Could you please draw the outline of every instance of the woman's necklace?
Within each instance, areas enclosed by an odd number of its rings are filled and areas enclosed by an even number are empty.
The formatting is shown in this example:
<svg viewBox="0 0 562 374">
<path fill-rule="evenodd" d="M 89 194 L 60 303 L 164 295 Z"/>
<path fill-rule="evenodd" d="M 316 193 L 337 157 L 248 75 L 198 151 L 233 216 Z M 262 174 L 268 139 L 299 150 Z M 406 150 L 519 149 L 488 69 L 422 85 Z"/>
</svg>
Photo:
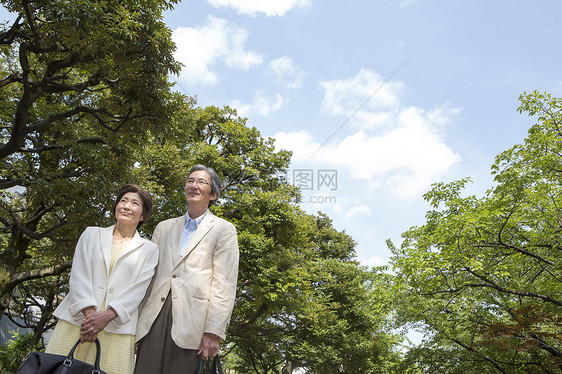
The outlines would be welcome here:
<svg viewBox="0 0 562 374">
<path fill-rule="evenodd" d="M 113 238 L 116 242 L 117 241 L 122 244 L 124 243 L 128 243 L 132 238 L 133 237 L 122 237 L 118 231 L 116 231 L 113 236 Z"/>
</svg>

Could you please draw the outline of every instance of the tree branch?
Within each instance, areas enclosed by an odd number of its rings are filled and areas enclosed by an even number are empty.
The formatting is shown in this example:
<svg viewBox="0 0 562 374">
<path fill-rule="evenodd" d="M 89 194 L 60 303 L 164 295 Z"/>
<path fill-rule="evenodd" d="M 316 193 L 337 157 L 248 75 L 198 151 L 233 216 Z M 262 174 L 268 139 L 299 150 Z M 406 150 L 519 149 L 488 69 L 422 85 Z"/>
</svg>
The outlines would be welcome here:
<svg viewBox="0 0 562 374">
<path fill-rule="evenodd" d="M 473 353 L 491 363 L 496 369 L 505 374 L 509 373 L 505 370 L 503 368 L 497 361 L 479 352 L 475 349 L 463 343 L 459 340 L 452 338 L 450 338 L 451 340 L 465 349 Z"/>
<path fill-rule="evenodd" d="M 505 248 L 510 249 L 514 251 L 536 259 L 549 265 L 556 265 L 556 263 L 531 252 L 523 248 L 518 247 L 513 245 L 502 242 L 500 237 L 500 242 L 498 243 L 483 243 L 486 245 L 493 247 L 501 246 Z"/>
<path fill-rule="evenodd" d="M 9 285 L 15 286 L 20 283 L 31 280 L 36 279 L 43 278 L 49 276 L 59 275 L 71 268 L 72 260 L 69 260 L 62 264 L 41 269 L 32 270 L 15 274 L 10 280 Z"/>
<path fill-rule="evenodd" d="M 0 33 L 0 44 L 4 44 L 8 45 L 12 43 L 18 35 L 19 28 L 23 25 L 18 22 L 21 20 L 22 16 L 20 13 L 12 25 L 9 30 L 1 32 Z"/>
<path fill-rule="evenodd" d="M 3 87 L 8 85 L 12 83 L 19 82 L 21 83 L 22 82 L 22 78 L 20 75 L 12 73 L 7 77 L 1 80 L 0 83 L 0 87 Z"/>
<path fill-rule="evenodd" d="M 7 189 L 13 187 L 18 186 L 23 184 L 24 180 L 20 178 L 16 179 L 0 179 L 0 190 L 3 189 Z"/>
<path fill-rule="evenodd" d="M 471 268 L 466 267 L 465 270 L 469 273 L 482 280 L 487 283 L 481 284 L 467 284 L 464 286 L 471 287 L 485 287 L 492 288 L 504 293 L 521 296 L 537 298 L 546 302 L 549 302 L 562 307 L 562 301 L 557 300 L 545 295 L 540 294 L 531 292 L 525 292 L 513 290 L 500 286 L 493 282 L 489 279 L 483 276 L 478 274 L 470 269 Z"/>
<path fill-rule="evenodd" d="M 49 151 L 54 150 L 66 149 L 69 147 L 62 145 L 58 145 L 54 145 L 46 146 L 38 148 L 24 148 L 20 149 L 20 152 L 25 153 L 34 153 L 38 154 Z M 105 141 L 101 138 L 91 138 L 87 139 L 80 139 L 75 141 L 76 143 L 81 144 L 105 144 Z"/>
</svg>

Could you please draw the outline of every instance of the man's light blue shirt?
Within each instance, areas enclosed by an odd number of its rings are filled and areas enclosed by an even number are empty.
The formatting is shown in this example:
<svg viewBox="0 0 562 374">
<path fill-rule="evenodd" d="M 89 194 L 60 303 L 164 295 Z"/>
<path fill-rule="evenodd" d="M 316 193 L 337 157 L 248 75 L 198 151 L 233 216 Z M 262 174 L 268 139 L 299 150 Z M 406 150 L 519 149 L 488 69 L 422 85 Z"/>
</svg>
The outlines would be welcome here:
<svg viewBox="0 0 562 374">
<path fill-rule="evenodd" d="M 181 244 L 180 242 L 180 247 L 179 256 L 182 256 L 185 249 L 194 233 L 197 229 L 200 223 L 209 210 L 208 208 L 202 215 L 194 219 L 190 218 L 189 213 L 186 213 L 186 218 L 183 230 Z"/>
</svg>

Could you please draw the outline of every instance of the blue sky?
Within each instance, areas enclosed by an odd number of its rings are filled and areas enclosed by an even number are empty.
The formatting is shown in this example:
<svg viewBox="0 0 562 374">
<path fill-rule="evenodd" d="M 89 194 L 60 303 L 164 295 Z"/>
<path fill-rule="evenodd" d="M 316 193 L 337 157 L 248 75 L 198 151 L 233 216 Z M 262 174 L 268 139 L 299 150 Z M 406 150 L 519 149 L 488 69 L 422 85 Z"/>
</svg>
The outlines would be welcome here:
<svg viewBox="0 0 562 374">
<path fill-rule="evenodd" d="M 198 98 L 199 105 L 231 106 L 265 137 L 275 138 L 277 147 L 294 151 L 293 161 L 287 176 L 290 182 L 305 186 L 302 208 L 311 213 L 322 211 L 332 218 L 334 226 L 352 236 L 357 243 L 357 254 L 363 265 L 374 266 L 387 264 L 390 254 L 385 239 L 401 244 L 400 234 L 413 225 L 421 225 L 429 207 L 422 197 L 434 182 L 448 182 L 469 176 L 474 180 L 468 192 L 480 195 L 493 184 L 489 171 L 495 155 L 522 141 L 534 120 L 516 112 L 520 93 L 540 90 L 562 97 L 562 28 L 559 21 L 562 5 L 559 0 L 538 1 L 374 0 L 321 1 L 317 0 L 185 0 L 165 14 L 164 20 L 172 30 L 177 48 L 176 58 L 185 65 L 181 75 L 174 78 L 178 90 Z M 313 185 L 294 178 L 296 174 L 312 176 Z"/>
<path fill-rule="evenodd" d="M 390 255 L 385 239 L 401 244 L 400 234 L 413 225 L 421 225 L 429 207 L 422 197 L 434 182 L 447 182 L 470 176 L 473 181 L 467 192 L 480 195 L 493 184 L 489 171 L 495 155 L 522 141 L 534 120 L 516 112 L 519 94 L 539 90 L 562 96 L 562 28 L 559 21 L 562 5 L 559 1 L 433 1 L 415 0 L 393 1 L 355 0 L 342 1 L 298 0 L 202 0 L 182 2 L 165 15 L 165 21 L 173 31 L 178 50 L 176 56 L 185 66 L 177 81 L 179 90 L 198 97 L 199 105 L 232 106 L 266 137 L 276 138 L 278 147 L 295 151 L 287 178 L 305 187 L 302 208 L 312 213 L 322 211 L 332 218 L 335 227 L 351 235 L 357 243 L 357 254 L 364 266 L 386 265 Z M 292 177 L 306 170 L 314 178 L 312 186 Z M 337 170 L 337 188 L 328 183 L 334 179 L 317 179 Z"/>
</svg>

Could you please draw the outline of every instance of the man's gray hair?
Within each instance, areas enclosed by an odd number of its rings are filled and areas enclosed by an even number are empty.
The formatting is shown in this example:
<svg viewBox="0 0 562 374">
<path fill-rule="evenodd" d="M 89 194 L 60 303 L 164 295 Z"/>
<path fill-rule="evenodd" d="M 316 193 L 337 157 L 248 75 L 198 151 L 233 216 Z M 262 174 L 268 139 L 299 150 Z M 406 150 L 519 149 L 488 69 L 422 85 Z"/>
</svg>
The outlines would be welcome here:
<svg viewBox="0 0 562 374">
<path fill-rule="evenodd" d="M 202 170 L 208 172 L 211 178 L 211 194 L 217 194 L 217 199 L 209 201 L 209 207 L 217 201 L 220 196 L 221 189 L 222 187 L 222 183 L 220 178 L 215 171 L 211 168 L 200 164 L 196 164 L 189 170 L 189 175 L 196 171 Z"/>
</svg>

